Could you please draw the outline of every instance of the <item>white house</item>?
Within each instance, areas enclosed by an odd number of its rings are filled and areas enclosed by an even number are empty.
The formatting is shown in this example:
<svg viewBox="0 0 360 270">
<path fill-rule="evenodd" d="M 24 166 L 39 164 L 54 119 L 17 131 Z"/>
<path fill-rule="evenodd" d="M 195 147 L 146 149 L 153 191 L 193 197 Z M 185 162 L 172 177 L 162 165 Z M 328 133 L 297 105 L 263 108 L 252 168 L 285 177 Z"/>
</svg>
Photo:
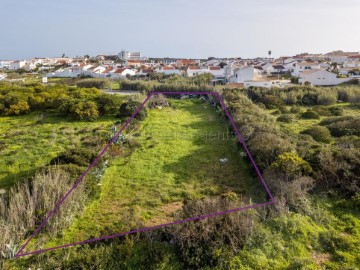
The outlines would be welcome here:
<svg viewBox="0 0 360 270">
<path fill-rule="evenodd" d="M 258 69 L 253 66 L 247 66 L 249 67 L 245 67 L 237 69 L 234 70 L 234 75 L 231 77 L 230 82 L 233 83 L 243 83 L 246 81 L 259 80 L 263 79 L 262 74 L 261 76 L 262 71 Z"/>
<path fill-rule="evenodd" d="M 352 56 L 354 57 L 349 57 L 349 59 L 345 61 L 343 65 L 345 69 L 346 68 L 360 68 L 360 56 Z"/>
<path fill-rule="evenodd" d="M 207 69 L 203 69 L 198 66 L 191 66 L 189 67 L 188 67 L 186 72 L 188 77 L 192 77 L 198 75 L 207 73 L 208 70 Z"/>
<path fill-rule="evenodd" d="M 163 73 L 165 75 L 174 75 L 172 74 L 180 75 L 182 74 L 180 70 L 176 69 L 174 69 L 176 68 L 171 66 L 169 67 L 163 67 L 159 69 L 156 70 L 157 73 Z"/>
<path fill-rule="evenodd" d="M 12 61 L 9 61 L 3 60 L 1 61 L 0 62 L 0 69 L 10 69 L 10 66 Z"/>
<path fill-rule="evenodd" d="M 211 66 L 209 67 L 208 68 L 207 73 L 209 73 L 213 75 L 213 76 L 217 78 L 222 77 L 224 77 L 224 70 L 219 66 Z"/>
<path fill-rule="evenodd" d="M 59 69 L 54 72 L 49 73 L 45 76 L 48 77 L 61 77 L 68 78 L 66 77 L 74 78 L 81 74 L 83 74 L 82 73 L 81 69 L 77 68 L 73 68 L 69 67 L 70 68 L 63 68 Z"/>
<path fill-rule="evenodd" d="M 12 70 L 16 70 L 20 69 L 26 65 L 26 61 L 14 61 L 10 63 L 10 65 L 9 69 Z"/>
<path fill-rule="evenodd" d="M 254 87 L 263 87 L 267 88 L 278 87 L 282 87 L 290 84 L 292 82 L 289 80 L 252 80 L 248 81 L 245 81 L 244 84 L 245 88 Z"/>
<path fill-rule="evenodd" d="M 326 86 L 337 85 L 345 82 L 351 80 L 348 78 L 337 78 L 337 74 L 321 69 L 313 69 L 309 70 L 305 70 L 300 76 L 299 79 L 299 83 L 304 84 L 307 82 L 315 86 Z"/>
<path fill-rule="evenodd" d="M 126 68 L 119 68 L 121 69 L 116 69 L 112 72 L 111 73 L 111 77 L 116 78 L 126 78 L 127 75 L 132 76 L 136 75 L 136 72 L 133 70 Z"/>
<path fill-rule="evenodd" d="M 320 67 L 318 63 L 316 62 L 303 62 L 299 63 L 296 63 L 293 70 L 292 75 L 292 76 L 296 76 L 299 77 L 304 71 L 309 70 L 316 69 L 320 69 Z"/>
</svg>

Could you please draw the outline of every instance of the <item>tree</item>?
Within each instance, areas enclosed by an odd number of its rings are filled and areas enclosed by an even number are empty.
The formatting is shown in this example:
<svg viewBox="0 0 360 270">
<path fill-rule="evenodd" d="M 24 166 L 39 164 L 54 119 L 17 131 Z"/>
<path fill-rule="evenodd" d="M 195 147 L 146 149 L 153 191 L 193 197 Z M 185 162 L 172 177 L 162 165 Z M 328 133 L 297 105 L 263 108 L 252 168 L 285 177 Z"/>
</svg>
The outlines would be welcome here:
<svg viewBox="0 0 360 270">
<path fill-rule="evenodd" d="M 270 50 L 268 51 L 269 59 L 271 57 L 272 51 Z"/>
</svg>

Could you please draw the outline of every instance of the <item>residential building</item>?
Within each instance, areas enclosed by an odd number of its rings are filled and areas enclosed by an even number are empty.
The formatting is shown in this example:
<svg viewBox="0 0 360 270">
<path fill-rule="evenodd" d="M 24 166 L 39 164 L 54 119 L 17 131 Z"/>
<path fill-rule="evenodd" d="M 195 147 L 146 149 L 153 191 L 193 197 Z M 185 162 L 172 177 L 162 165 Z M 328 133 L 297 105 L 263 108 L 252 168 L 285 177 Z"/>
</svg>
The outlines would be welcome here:
<svg viewBox="0 0 360 270">
<path fill-rule="evenodd" d="M 226 76 L 224 74 L 224 70 L 219 66 L 211 66 L 207 68 L 207 73 L 213 74 L 212 75 L 216 78 L 222 77 Z"/>
<path fill-rule="evenodd" d="M 299 78 L 299 83 L 303 84 L 308 83 L 315 86 L 329 86 L 336 85 L 349 81 L 349 78 L 337 78 L 337 74 L 321 69 L 312 69 L 310 70 L 306 70 L 302 72 Z"/>
<path fill-rule="evenodd" d="M 12 70 L 17 70 L 22 68 L 26 65 L 26 61 L 14 61 L 10 63 L 10 65 L 9 69 Z"/>
<path fill-rule="evenodd" d="M 283 87 L 290 84 L 292 82 L 289 80 L 249 80 L 251 81 L 246 81 L 244 82 L 244 86 L 245 88 L 254 87 L 262 87 L 266 88 L 279 87 Z"/>
<path fill-rule="evenodd" d="M 115 69 L 111 74 L 111 77 L 116 78 L 126 78 L 127 75 L 132 76 L 136 75 L 136 72 L 133 70 L 126 68 Z"/>
<path fill-rule="evenodd" d="M 0 62 L 0 69 L 10 69 L 10 66 L 12 61 L 2 60 Z"/>
<path fill-rule="evenodd" d="M 161 68 L 156 70 L 157 73 L 163 73 L 165 75 L 174 75 L 172 74 L 181 75 L 182 73 L 182 72 L 174 67 L 170 66 L 171 67 L 161 67 Z"/>
<path fill-rule="evenodd" d="M 182 60 L 177 60 L 176 62 L 176 66 L 179 68 L 183 67 L 196 66 L 200 63 L 199 62 L 194 60 L 184 59 L 180 59 Z"/>
<path fill-rule="evenodd" d="M 230 80 L 231 83 L 243 83 L 246 81 L 259 80 L 263 79 L 262 72 L 263 71 L 259 69 L 254 67 L 255 66 L 247 66 L 249 67 L 245 67 L 239 68 L 234 70 L 234 73 Z"/>
<path fill-rule="evenodd" d="M 316 69 L 320 69 L 320 67 L 318 63 L 316 62 L 303 62 L 299 63 L 296 63 L 293 70 L 292 75 L 292 76 L 296 76 L 299 77 L 304 71 L 309 70 Z"/>
</svg>

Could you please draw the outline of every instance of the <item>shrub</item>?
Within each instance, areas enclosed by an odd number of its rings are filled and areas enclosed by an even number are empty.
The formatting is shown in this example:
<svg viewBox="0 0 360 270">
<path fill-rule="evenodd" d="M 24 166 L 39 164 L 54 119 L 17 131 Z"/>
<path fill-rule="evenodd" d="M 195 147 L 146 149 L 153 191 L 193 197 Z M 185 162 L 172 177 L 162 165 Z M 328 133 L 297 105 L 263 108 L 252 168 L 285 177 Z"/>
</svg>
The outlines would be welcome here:
<svg viewBox="0 0 360 270">
<path fill-rule="evenodd" d="M 332 115 L 330 111 L 327 107 L 320 105 L 316 106 L 315 106 L 311 109 L 316 112 L 321 116 L 330 116 Z"/>
<path fill-rule="evenodd" d="M 329 110 L 333 116 L 342 116 L 344 111 L 343 108 L 339 107 L 330 107 Z"/>
<path fill-rule="evenodd" d="M 315 126 L 302 132 L 304 134 L 310 135 L 313 139 L 319 142 L 328 143 L 332 142 L 331 141 L 331 134 L 328 128 L 327 128 L 323 126 Z"/>
<path fill-rule="evenodd" d="M 265 95 L 262 99 L 262 103 L 264 103 L 267 108 L 270 109 L 270 107 L 268 106 L 274 107 L 272 106 L 279 107 L 285 104 L 284 103 L 279 97 L 272 95 Z"/>
<path fill-rule="evenodd" d="M 147 107 L 151 109 L 153 108 L 160 107 L 169 107 L 170 105 L 169 101 L 168 100 L 164 95 L 160 94 L 152 96 L 152 97 L 147 103 Z"/>
<path fill-rule="evenodd" d="M 30 107 L 28 103 L 25 101 L 21 101 L 15 104 L 10 105 L 10 107 L 4 110 L 5 115 L 17 115 L 24 114 L 30 111 Z"/>
<path fill-rule="evenodd" d="M 289 113 L 289 109 L 285 106 L 280 106 L 279 109 L 281 112 L 281 113 L 286 114 L 284 113 Z"/>
<path fill-rule="evenodd" d="M 122 104 L 119 111 L 118 117 L 131 117 L 138 109 L 141 105 L 142 103 L 137 101 L 133 101 L 131 100 L 127 102 Z M 138 114 L 134 117 L 139 120 L 144 120 L 147 116 L 147 111 L 145 107 L 144 107 L 137 113 Z"/>
<path fill-rule="evenodd" d="M 305 119 L 320 119 L 320 115 L 316 112 L 312 110 L 308 109 L 310 110 L 308 110 L 305 112 L 301 114 L 301 117 Z"/>
<path fill-rule="evenodd" d="M 296 114 L 301 112 L 301 108 L 297 106 L 293 106 L 290 110 L 291 113 Z"/>
<path fill-rule="evenodd" d="M 0 228 L 1 232 L 0 243 L 0 265 L 1 263 L 1 257 L 10 258 L 14 255 L 7 247 L 11 242 L 13 247 L 19 247 L 20 243 L 43 221 L 44 215 L 54 208 L 64 194 L 70 189 L 73 184 L 68 174 L 56 167 L 52 167 L 41 172 L 37 173 L 31 181 L 26 181 L 10 189 L 9 193 L 7 198 L 0 197 Z M 86 198 L 84 194 L 84 182 L 82 182 L 58 210 L 47 225 L 42 229 L 52 238 L 56 237 L 58 232 L 62 230 L 71 223 L 75 215 L 79 213 L 83 208 L 85 204 Z"/>
<path fill-rule="evenodd" d="M 60 106 L 59 110 L 65 115 L 71 116 L 77 119 L 82 120 L 94 120 L 98 118 L 99 117 L 99 113 L 98 108 L 95 102 L 91 101 L 73 100 L 67 100 Z"/>
<path fill-rule="evenodd" d="M 174 242 L 179 248 L 180 254 L 187 267 L 183 269 L 199 269 L 205 266 L 215 266 L 220 258 L 215 254 L 226 246 L 226 249 L 229 254 L 234 254 L 240 250 L 244 245 L 256 226 L 257 218 L 255 212 L 250 210 L 250 211 L 239 212 L 228 215 L 224 215 L 207 219 L 200 220 L 192 223 L 187 223 L 177 226 L 169 227 L 167 230 Z M 176 218 L 181 219 L 213 213 L 220 212 L 229 209 L 237 208 L 243 204 L 238 198 L 234 200 L 233 195 L 226 195 L 216 198 L 211 198 L 195 201 L 186 201 L 181 212 L 177 214 Z"/>
<path fill-rule="evenodd" d="M 286 152 L 279 155 L 275 162 L 271 164 L 271 167 L 289 176 L 296 177 L 297 177 L 310 174 L 312 171 L 312 169 L 309 163 L 304 160 L 295 153 L 293 152 Z"/>
<path fill-rule="evenodd" d="M 323 93 L 325 94 L 321 94 L 318 96 L 317 103 L 320 105 L 331 105 L 336 103 L 337 99 L 337 94 L 335 93 Z"/>
<path fill-rule="evenodd" d="M 80 101 L 69 108 L 69 113 L 76 118 L 82 120 L 94 120 L 98 118 L 99 114 L 97 106 L 95 102 L 91 101 Z"/>
<path fill-rule="evenodd" d="M 96 100 L 98 108 L 100 114 L 103 115 L 114 113 L 117 113 L 118 109 L 119 108 L 122 101 L 122 100 L 119 96 L 115 95 L 112 95 L 104 94 L 100 96 L 96 99 Z"/>
<path fill-rule="evenodd" d="M 307 105 L 310 106 L 317 105 L 317 94 L 313 93 L 308 93 L 303 96 L 301 101 L 303 105 Z"/>
<path fill-rule="evenodd" d="M 350 117 L 340 117 L 327 119 L 321 122 L 321 124 L 327 127 L 330 131 L 332 135 L 333 136 L 337 137 L 346 136 L 350 136 L 354 135 L 356 136 L 360 136 L 360 117 L 354 117 L 348 116 Z"/>
<path fill-rule="evenodd" d="M 289 114 L 286 114 L 279 116 L 277 119 L 278 122 L 281 122 L 290 123 L 294 121 L 294 119 L 293 115 Z"/>
<path fill-rule="evenodd" d="M 95 151 L 87 149 L 88 148 L 74 148 L 76 149 L 69 150 L 61 154 L 57 157 L 52 160 L 51 160 L 50 164 L 54 165 L 55 164 L 74 164 L 80 166 L 86 167 L 90 165 L 95 158 L 97 157 L 97 153 Z"/>
<path fill-rule="evenodd" d="M 81 88 L 92 88 L 103 89 L 107 87 L 109 85 L 107 80 L 102 79 L 98 79 L 90 78 L 88 79 L 84 79 L 77 82 L 76 85 Z"/>
</svg>

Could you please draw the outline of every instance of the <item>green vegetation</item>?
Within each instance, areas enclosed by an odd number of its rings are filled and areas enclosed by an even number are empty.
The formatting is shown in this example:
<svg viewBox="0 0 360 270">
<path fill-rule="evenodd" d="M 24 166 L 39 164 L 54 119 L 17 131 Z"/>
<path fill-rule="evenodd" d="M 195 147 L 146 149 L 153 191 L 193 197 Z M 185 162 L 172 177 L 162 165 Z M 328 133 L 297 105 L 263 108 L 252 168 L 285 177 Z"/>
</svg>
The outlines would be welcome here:
<svg viewBox="0 0 360 270">
<path fill-rule="evenodd" d="M 114 233 L 128 230 L 137 223 L 149 226 L 171 221 L 175 212 L 181 208 L 184 200 L 197 200 L 231 192 L 261 202 L 266 200 L 260 182 L 250 177 L 248 168 L 237 153 L 234 138 L 225 133 L 227 129 L 211 106 L 190 100 L 178 101 L 173 99 L 172 103 L 175 107 L 149 110 L 149 116 L 139 126 L 125 137 L 125 144 L 130 144 L 134 148 L 132 154 L 126 157 L 118 157 L 110 160 L 109 166 L 101 181 L 101 192 L 99 198 L 91 203 L 87 208 L 82 217 L 75 221 L 68 232 L 64 232 L 57 245 L 86 239 L 91 237 Z M 229 162 L 223 165 L 218 161 L 222 158 L 228 158 Z M 135 219 L 129 222 L 129 215 Z M 54 241 L 47 246 L 54 246 Z M 261 196 L 256 199 L 255 194 Z"/>
<path fill-rule="evenodd" d="M 247 145 L 276 199 L 274 206 L 226 215 L 77 247 L 42 254 L 17 260 L 0 261 L 0 265 L 5 269 L 47 268 L 74 269 L 358 269 L 360 265 L 360 132 L 359 111 L 360 87 L 351 85 L 328 88 L 296 87 L 269 89 L 255 88 L 230 90 L 217 88 L 221 93 Z M 160 96 L 150 102 L 143 117 L 136 119 L 118 139 L 88 176 L 76 199 L 55 218 L 51 232 L 44 230 L 29 246 L 30 251 L 37 243 L 47 247 L 160 223 L 197 216 L 266 200 L 264 193 L 241 146 L 233 141 L 233 131 L 217 102 L 206 98 L 186 100 L 170 99 Z M 21 90 L 10 93 L 6 90 L 9 86 L 1 88 L 2 122 L 1 129 L 8 135 L 0 145 L 0 151 L 6 151 L 14 144 L 21 150 L 33 144 L 27 160 L 17 152 L 6 152 L 7 159 L 22 160 L 27 166 L 24 171 L 33 169 L 33 174 L 17 175 L 18 165 L 12 166 L 13 172 L 3 172 L 3 186 L 9 189 L 9 198 L 0 198 L 0 227 L 6 236 L 1 243 L 1 258 L 11 258 L 20 240 L 26 238 L 52 204 L 52 200 L 29 205 L 36 222 L 30 224 L 23 215 L 28 211 L 23 200 L 19 200 L 21 207 L 16 208 L 17 196 L 26 197 L 27 183 L 43 187 L 39 192 L 53 194 L 53 187 L 58 185 L 60 194 L 93 158 L 118 129 L 120 124 L 135 110 L 140 101 L 137 97 L 112 103 L 110 98 L 93 88 L 87 89 L 60 84 L 43 88 L 37 85 L 18 86 Z M 120 81 L 119 89 L 147 91 L 165 89 L 173 91 L 205 90 L 206 77 L 191 79 L 174 76 L 146 81 Z M 99 113 L 97 120 L 86 117 L 82 120 L 71 112 L 60 110 L 61 105 L 74 101 L 79 102 L 94 102 Z M 50 146 L 44 144 L 55 127 L 68 128 L 73 132 L 56 137 L 59 141 Z M 17 116 L 6 116 L 11 105 L 16 105 L 26 101 L 30 108 Z M 43 141 L 43 145 L 33 142 L 24 134 L 25 142 L 10 132 L 27 132 Z M 61 186 L 49 171 L 56 163 L 64 182 Z M 224 132 L 231 140 L 213 139 L 219 131 Z M 21 180 L 33 175 L 19 187 L 12 187 L 15 179 Z M 22 218 L 16 219 L 5 209 L 10 209 Z M 35 152 L 45 147 L 50 156 Z M 36 116 L 40 114 L 47 116 L 39 122 Z M 62 224 L 57 218 L 69 217 Z M 220 163 L 219 158 L 227 158 L 228 162 Z M 23 229 L 15 231 L 10 229 L 18 226 Z"/>
</svg>

